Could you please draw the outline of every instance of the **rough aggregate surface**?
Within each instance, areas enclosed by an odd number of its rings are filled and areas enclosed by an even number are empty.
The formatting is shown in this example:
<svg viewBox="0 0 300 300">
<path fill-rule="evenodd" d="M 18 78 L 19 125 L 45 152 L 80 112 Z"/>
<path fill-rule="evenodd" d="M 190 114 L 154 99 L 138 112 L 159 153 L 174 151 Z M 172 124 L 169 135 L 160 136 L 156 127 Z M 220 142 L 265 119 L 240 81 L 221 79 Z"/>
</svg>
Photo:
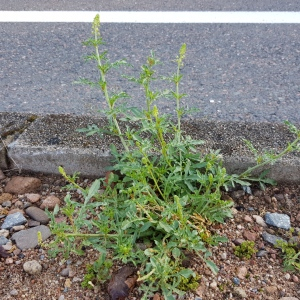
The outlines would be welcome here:
<svg viewBox="0 0 300 300">
<path fill-rule="evenodd" d="M 300 292 L 299 273 L 283 271 L 281 251 L 268 242 L 264 236 L 270 235 L 287 240 L 291 238 L 297 239 L 300 231 L 300 185 L 280 185 L 276 187 L 268 187 L 264 192 L 252 187 L 252 194 L 248 194 L 238 190 L 229 192 L 226 197 L 234 198 L 233 218 L 227 220 L 225 224 L 214 224 L 209 227 L 210 231 L 227 237 L 228 242 L 211 247 L 212 259 L 220 269 L 218 275 L 213 275 L 200 260 L 192 256 L 190 267 L 201 275 L 198 288 L 180 299 L 202 300 L 207 299 L 272 299 L 291 300 L 300 299 Z M 32 206 L 40 207 L 44 199 L 53 195 L 62 201 L 67 191 L 62 188 L 67 183 L 60 176 L 37 174 L 21 174 L 26 177 L 35 176 L 41 180 L 41 186 L 33 192 L 41 197 L 37 202 L 31 203 L 26 194 L 11 194 L 11 205 L 4 208 L 2 203 L 0 207 L 0 227 L 7 215 L 17 209 L 23 212 L 27 222 L 20 228 L 15 226 L 9 230 L 0 229 L 0 237 L 7 257 L 0 258 L 0 299 L 44 299 L 48 300 L 81 299 L 108 299 L 107 284 L 97 285 L 90 291 L 80 287 L 86 270 L 85 265 L 94 261 L 98 255 L 93 249 L 87 248 L 83 256 L 72 255 L 66 260 L 60 254 L 55 258 L 50 258 L 45 248 L 38 246 L 23 250 L 14 244 L 12 237 L 17 229 L 19 236 L 33 225 L 37 226 L 39 222 L 32 219 L 34 215 L 28 216 L 25 210 Z M 263 223 L 267 212 L 282 214 L 289 218 L 294 232 Z M 235 247 L 247 239 L 254 241 L 257 251 L 250 259 L 238 258 L 234 253 Z M 6 172 L 6 177 L 0 181 L 0 197 L 7 197 L 3 190 L 14 174 Z M 128 299 L 133 300 L 141 299 L 142 295 L 135 287 L 131 292 Z M 92 180 L 81 178 L 79 182 L 82 187 L 91 184 Z M 72 196 L 80 199 L 80 195 L 76 191 L 72 191 Z M 158 291 L 152 299 L 163 299 Z M 121 266 L 117 264 L 113 267 L 112 272 L 117 271 Z M 51 241 L 51 237 L 43 241 L 47 243 Z M 285 201 L 288 195 L 289 202 Z"/>
</svg>

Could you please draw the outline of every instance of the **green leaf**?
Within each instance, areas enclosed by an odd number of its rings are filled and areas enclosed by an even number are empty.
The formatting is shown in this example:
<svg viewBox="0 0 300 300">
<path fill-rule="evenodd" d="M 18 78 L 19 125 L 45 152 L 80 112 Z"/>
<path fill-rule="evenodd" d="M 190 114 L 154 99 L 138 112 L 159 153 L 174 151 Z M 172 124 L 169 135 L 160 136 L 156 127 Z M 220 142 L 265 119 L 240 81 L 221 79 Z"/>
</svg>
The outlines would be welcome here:
<svg viewBox="0 0 300 300">
<path fill-rule="evenodd" d="M 172 231 L 173 229 L 169 224 L 162 222 L 164 221 L 159 221 L 158 225 L 158 229 L 161 228 L 168 233 Z"/>
<path fill-rule="evenodd" d="M 58 211 L 59 213 L 59 209 L 60 209 L 58 204 L 56 204 L 54 208 L 53 213 L 54 216 L 57 215 Z"/>
<path fill-rule="evenodd" d="M 177 259 L 181 256 L 181 252 L 179 248 L 176 247 L 172 249 L 172 254 L 175 259 Z"/>
<path fill-rule="evenodd" d="M 99 191 L 100 185 L 100 179 L 96 179 L 98 180 L 95 180 L 90 188 L 89 188 L 87 197 L 85 199 L 84 205 L 86 205 L 93 196 Z"/>
<path fill-rule="evenodd" d="M 145 231 L 149 229 L 152 225 L 152 223 L 150 222 L 146 222 L 140 229 L 139 231 L 140 233 Z"/>
<path fill-rule="evenodd" d="M 178 274 L 188 279 L 189 278 L 192 276 L 194 277 L 195 276 L 195 272 L 190 269 L 182 269 Z"/>
<path fill-rule="evenodd" d="M 209 260 L 206 260 L 206 263 L 209 268 L 210 268 L 213 273 L 214 274 L 216 275 L 217 274 L 219 270 L 215 263 Z"/>
<path fill-rule="evenodd" d="M 126 229 L 130 228 L 133 222 L 134 221 L 128 220 L 124 220 L 122 223 L 122 227 L 121 228 L 122 230 L 126 230 Z"/>
</svg>

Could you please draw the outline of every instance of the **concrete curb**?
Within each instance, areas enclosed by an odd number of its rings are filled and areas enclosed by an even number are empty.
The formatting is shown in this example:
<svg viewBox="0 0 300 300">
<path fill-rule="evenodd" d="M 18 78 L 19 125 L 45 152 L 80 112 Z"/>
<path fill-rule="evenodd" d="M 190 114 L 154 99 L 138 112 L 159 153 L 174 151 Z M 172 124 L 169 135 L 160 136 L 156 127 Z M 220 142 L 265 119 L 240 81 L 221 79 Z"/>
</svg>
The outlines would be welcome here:
<svg viewBox="0 0 300 300">
<path fill-rule="evenodd" d="M 7 144 L 6 148 L 0 146 L 0 168 L 7 169 L 14 165 L 23 170 L 28 171 L 57 174 L 59 165 L 64 167 L 67 173 L 80 172 L 83 176 L 98 177 L 103 176 L 106 172 L 105 168 L 111 164 L 111 157 L 109 149 L 110 144 L 115 144 L 117 148 L 121 150 L 122 146 L 117 138 L 109 136 L 100 137 L 96 135 L 88 137 L 84 134 L 75 130 L 89 125 L 96 124 L 100 127 L 108 123 L 102 118 L 92 118 L 87 116 L 54 115 L 36 116 L 24 114 L 0 113 L 0 134 Z M 205 144 L 198 149 L 202 152 L 206 152 L 210 149 L 220 149 L 224 159 L 224 165 L 229 173 L 240 173 L 255 162 L 252 155 L 245 145 L 244 139 L 250 140 L 258 150 L 267 149 L 279 152 L 285 147 L 287 143 L 293 141 L 294 137 L 283 124 L 263 123 L 217 122 L 203 120 L 189 120 L 182 123 L 183 130 L 194 138 L 204 140 Z M 300 153 L 293 153 L 271 166 L 269 176 L 279 182 L 292 183 L 300 183 Z"/>
</svg>

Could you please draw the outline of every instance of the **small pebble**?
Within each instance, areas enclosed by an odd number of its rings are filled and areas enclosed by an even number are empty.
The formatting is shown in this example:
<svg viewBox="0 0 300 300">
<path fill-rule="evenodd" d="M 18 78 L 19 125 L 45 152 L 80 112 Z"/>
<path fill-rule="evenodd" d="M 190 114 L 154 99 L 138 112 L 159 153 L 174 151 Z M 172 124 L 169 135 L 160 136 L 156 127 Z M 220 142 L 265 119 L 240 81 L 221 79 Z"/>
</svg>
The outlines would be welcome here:
<svg viewBox="0 0 300 300">
<path fill-rule="evenodd" d="M 32 275 L 37 274 L 39 274 L 42 270 L 42 266 L 35 260 L 30 260 L 32 261 L 28 261 L 23 264 L 23 268 L 25 272 Z"/>
<path fill-rule="evenodd" d="M 218 282 L 214 281 L 210 283 L 210 288 L 215 289 L 217 288 L 217 283 Z"/>
<path fill-rule="evenodd" d="M 69 268 L 64 268 L 60 273 L 60 275 L 64 277 L 68 277 L 69 275 Z"/>
<path fill-rule="evenodd" d="M 6 264 L 13 264 L 14 260 L 13 262 L 13 258 L 6 258 L 5 263 Z"/>
<path fill-rule="evenodd" d="M 226 260 L 227 258 L 227 253 L 226 252 L 222 252 L 224 253 L 220 253 L 222 254 L 220 255 L 222 260 Z"/>
<path fill-rule="evenodd" d="M 257 215 L 253 215 L 252 217 L 254 218 L 256 223 L 259 225 L 263 227 L 266 227 L 267 225 L 261 216 Z"/>
<path fill-rule="evenodd" d="M 20 231 L 25 229 L 25 226 L 23 225 L 16 225 L 18 226 L 13 226 L 12 229 L 14 232 Z"/>
<path fill-rule="evenodd" d="M 263 257 L 267 255 L 268 253 L 268 251 L 264 250 L 259 250 L 256 254 L 257 257 Z"/>
<path fill-rule="evenodd" d="M 244 279 L 248 272 L 247 268 L 243 266 L 242 267 L 238 267 L 237 270 L 237 277 L 240 279 Z"/>
<path fill-rule="evenodd" d="M 68 278 L 67 278 L 64 285 L 65 285 L 65 288 L 70 288 L 71 286 L 71 280 Z"/>
<path fill-rule="evenodd" d="M 236 285 L 240 285 L 240 281 L 239 278 L 235 277 L 233 279 L 233 283 Z"/>
<path fill-rule="evenodd" d="M 234 294 L 235 294 L 242 298 L 247 298 L 247 294 L 246 293 L 242 288 L 238 287 L 234 287 Z"/>
<path fill-rule="evenodd" d="M 286 280 L 290 280 L 291 276 L 288 272 L 287 274 L 284 275 L 284 277 Z"/>
<path fill-rule="evenodd" d="M 2 207 L 7 207 L 8 208 L 12 206 L 12 202 L 9 200 L 7 201 L 6 201 L 2 203 Z"/>
<path fill-rule="evenodd" d="M 254 222 L 252 221 L 254 220 L 250 217 L 252 216 L 246 215 L 244 217 L 244 221 L 250 223 Z"/>
<path fill-rule="evenodd" d="M 16 289 L 12 289 L 9 293 L 10 293 L 10 295 L 14 296 L 18 295 L 18 291 Z"/>
</svg>

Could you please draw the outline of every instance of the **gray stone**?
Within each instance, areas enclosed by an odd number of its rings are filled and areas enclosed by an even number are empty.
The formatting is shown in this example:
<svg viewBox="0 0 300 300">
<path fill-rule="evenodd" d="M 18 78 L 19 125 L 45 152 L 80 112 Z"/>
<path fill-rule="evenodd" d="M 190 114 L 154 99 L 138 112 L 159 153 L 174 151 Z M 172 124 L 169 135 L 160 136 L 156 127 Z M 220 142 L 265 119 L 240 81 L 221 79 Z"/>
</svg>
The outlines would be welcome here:
<svg viewBox="0 0 300 300">
<path fill-rule="evenodd" d="M 273 245 L 275 245 L 277 240 L 280 240 L 285 241 L 284 239 L 275 235 L 270 234 L 266 232 L 264 232 L 263 231 L 262 236 L 264 240 L 265 241 Z"/>
<path fill-rule="evenodd" d="M 234 291 L 233 289 L 234 294 L 242 298 L 247 298 L 247 295 L 245 291 L 240 287 L 234 287 Z"/>
<path fill-rule="evenodd" d="M 28 216 L 32 219 L 41 223 L 42 224 L 47 224 L 49 222 L 49 218 L 45 212 L 41 209 L 37 207 L 33 206 L 29 207 L 28 207 L 25 211 Z"/>
<path fill-rule="evenodd" d="M 256 254 L 257 257 L 262 257 L 267 255 L 268 253 L 268 251 L 264 250 L 259 250 Z"/>
<path fill-rule="evenodd" d="M 243 190 L 236 190 L 238 191 L 233 191 L 231 195 L 234 200 L 236 200 L 243 197 L 245 195 L 245 191 Z"/>
<path fill-rule="evenodd" d="M 4 236 L 0 236 L 0 245 L 5 245 L 8 241 L 9 240 L 5 237 Z"/>
<path fill-rule="evenodd" d="M 261 216 L 257 215 L 256 215 L 251 216 L 254 218 L 257 224 L 263 227 L 266 227 L 267 226 L 265 222 Z"/>
<path fill-rule="evenodd" d="M 9 200 L 7 201 L 6 201 L 2 203 L 2 207 L 5 207 L 10 208 L 12 206 L 12 202 Z"/>
<path fill-rule="evenodd" d="M 26 223 L 27 221 L 25 217 L 19 212 L 17 212 L 12 214 L 11 214 L 6 217 L 1 227 L 1 229 L 9 229 L 13 227 L 13 226 L 22 225 Z"/>
<path fill-rule="evenodd" d="M 14 296 L 18 295 L 18 291 L 16 289 L 12 289 L 9 293 L 10 293 L 10 295 Z"/>
<path fill-rule="evenodd" d="M 69 275 L 69 270 L 71 269 L 67 268 L 65 268 L 61 271 L 60 275 L 64 277 L 68 277 Z"/>
<path fill-rule="evenodd" d="M 29 229 L 20 231 L 12 235 L 11 239 L 15 241 L 18 248 L 22 250 L 27 249 L 31 249 L 37 246 L 38 244 L 38 231 L 40 231 L 42 236 L 42 241 L 46 240 L 47 238 L 51 236 L 51 234 L 50 230 L 47 226 L 43 225 L 41 225 Z"/>
<path fill-rule="evenodd" d="M 41 223 L 37 221 L 29 219 L 28 222 L 28 227 L 35 227 L 41 225 Z"/>
<path fill-rule="evenodd" d="M 26 273 L 33 275 L 41 273 L 42 269 L 42 266 L 35 260 L 31 260 L 33 261 L 28 261 L 23 264 L 23 268 Z"/>
<path fill-rule="evenodd" d="M 273 213 L 266 213 L 265 218 L 265 222 L 269 225 L 284 229 L 289 230 L 291 226 L 290 222 L 290 218 L 289 216 L 285 214 Z"/>
</svg>

